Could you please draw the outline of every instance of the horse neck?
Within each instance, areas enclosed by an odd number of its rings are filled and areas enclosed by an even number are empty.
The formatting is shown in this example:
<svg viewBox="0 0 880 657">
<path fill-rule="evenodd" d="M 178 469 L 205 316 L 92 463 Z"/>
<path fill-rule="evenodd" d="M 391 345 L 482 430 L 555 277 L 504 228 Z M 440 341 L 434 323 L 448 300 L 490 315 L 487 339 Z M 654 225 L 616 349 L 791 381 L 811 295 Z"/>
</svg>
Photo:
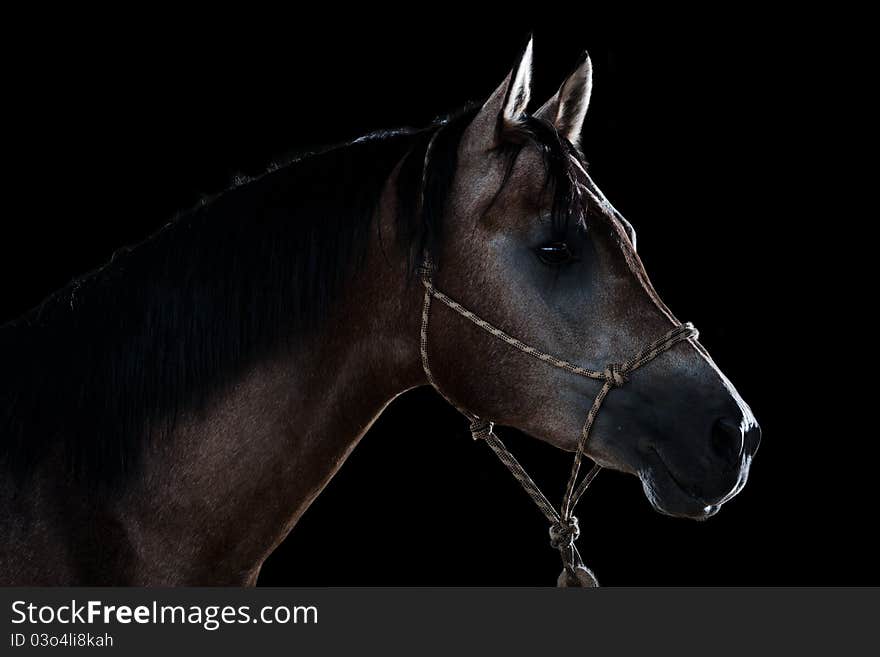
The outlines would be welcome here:
<svg viewBox="0 0 880 657">
<path fill-rule="evenodd" d="M 154 582 L 253 583 L 263 561 L 284 538 L 390 401 L 407 389 L 425 383 L 418 355 L 420 286 L 406 280 L 403 267 L 388 267 L 388 249 L 373 232 L 364 267 L 330 312 L 323 329 L 312 332 L 284 354 L 253 367 L 197 421 L 182 424 L 145 464 L 143 475 L 120 504 L 129 540 L 138 556 L 135 580 Z M 393 203 L 387 191 L 380 206 L 380 224 L 387 237 Z"/>
</svg>

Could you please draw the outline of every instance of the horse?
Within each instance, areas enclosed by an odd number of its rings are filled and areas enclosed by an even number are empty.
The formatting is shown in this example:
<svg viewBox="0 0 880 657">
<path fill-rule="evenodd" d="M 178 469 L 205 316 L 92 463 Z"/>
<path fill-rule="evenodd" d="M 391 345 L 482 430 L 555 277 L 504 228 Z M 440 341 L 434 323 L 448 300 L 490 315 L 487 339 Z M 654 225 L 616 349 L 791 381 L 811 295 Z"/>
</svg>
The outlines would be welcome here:
<svg viewBox="0 0 880 657">
<path fill-rule="evenodd" d="M 662 514 L 705 520 L 743 489 L 761 432 L 749 407 L 690 330 L 679 322 L 654 290 L 637 252 L 635 230 L 603 195 L 588 173 L 579 141 L 592 90 L 592 64 L 586 54 L 548 102 L 531 112 L 532 41 L 491 96 L 423 127 L 384 131 L 279 163 L 182 213 L 139 245 L 118 250 L 105 265 L 71 282 L 20 318 L 0 327 L 0 582 L 4 585 L 255 585 L 262 564 L 296 524 L 389 403 L 404 392 L 430 384 L 471 419 L 475 436 L 494 439 L 493 425 L 508 426 L 597 464 L 637 476 L 650 503 Z M 637 369 L 602 365 L 622 362 L 671 330 L 676 335 Z"/>
</svg>

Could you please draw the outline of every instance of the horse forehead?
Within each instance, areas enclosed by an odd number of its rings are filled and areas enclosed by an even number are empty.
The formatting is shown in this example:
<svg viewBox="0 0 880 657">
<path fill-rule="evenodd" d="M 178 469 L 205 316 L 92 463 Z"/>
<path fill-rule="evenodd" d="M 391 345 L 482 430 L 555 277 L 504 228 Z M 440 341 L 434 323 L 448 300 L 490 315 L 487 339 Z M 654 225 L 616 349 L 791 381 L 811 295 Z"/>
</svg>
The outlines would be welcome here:
<svg viewBox="0 0 880 657">
<path fill-rule="evenodd" d="M 597 208 L 600 212 L 613 222 L 618 222 L 625 221 L 622 216 L 607 199 L 601 190 L 580 162 L 575 160 L 582 173 L 583 179 L 583 188 L 588 197 L 595 213 Z"/>
<path fill-rule="evenodd" d="M 526 145 L 518 155 L 505 186 L 531 199 L 540 199 L 545 197 L 548 187 L 547 178 L 550 174 L 543 155 L 536 145 Z M 587 171 L 585 163 L 574 154 L 570 154 L 569 157 L 576 172 L 577 184 L 587 196 L 591 211 L 602 215 L 612 224 L 628 224 L 609 201 Z"/>
<path fill-rule="evenodd" d="M 547 176 L 549 175 L 544 157 L 536 145 L 530 143 L 525 145 L 515 156 L 515 160 L 508 183 L 518 189 L 528 193 L 542 192 L 545 188 Z"/>
<path fill-rule="evenodd" d="M 630 258 L 635 251 L 636 245 L 636 234 L 633 226 L 608 200 L 586 171 L 584 171 L 584 189 L 589 198 L 593 213 L 601 214 L 610 226 L 612 231 L 620 237 L 625 237 L 625 240 L 618 240 L 618 245 L 625 256 Z"/>
<path fill-rule="evenodd" d="M 503 182 L 508 186 L 513 186 L 519 189 L 538 189 L 542 187 L 547 174 L 542 154 L 535 144 L 527 143 L 515 151 L 503 150 L 490 151 L 477 154 L 469 154 L 460 167 L 460 171 L 465 174 L 465 180 L 470 183 L 475 179 L 483 183 L 490 182 L 495 183 L 496 189 Z"/>
</svg>

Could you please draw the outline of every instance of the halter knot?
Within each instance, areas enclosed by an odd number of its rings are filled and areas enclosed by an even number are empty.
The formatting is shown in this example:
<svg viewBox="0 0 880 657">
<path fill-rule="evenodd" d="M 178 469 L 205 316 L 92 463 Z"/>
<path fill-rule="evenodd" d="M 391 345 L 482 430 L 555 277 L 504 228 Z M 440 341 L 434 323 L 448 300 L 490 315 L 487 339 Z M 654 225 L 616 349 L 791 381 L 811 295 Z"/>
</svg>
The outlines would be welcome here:
<svg viewBox="0 0 880 657">
<path fill-rule="evenodd" d="M 687 322 L 682 325 L 684 330 L 683 331 L 683 336 L 687 339 L 699 340 L 699 331 L 691 322 Z"/>
<path fill-rule="evenodd" d="M 613 389 L 621 386 L 628 381 L 625 374 L 622 370 L 622 366 L 616 363 L 612 363 L 607 365 L 603 373 L 605 381 L 610 384 Z"/>
<path fill-rule="evenodd" d="M 576 516 L 572 516 L 567 520 L 560 519 L 549 528 L 551 546 L 557 550 L 561 550 L 570 547 L 576 541 L 580 534 L 578 524 L 578 520 Z"/>
<path fill-rule="evenodd" d="M 470 422 L 470 431 L 474 440 L 485 439 L 491 435 L 493 427 L 493 423 L 479 418 L 472 418 Z"/>
<path fill-rule="evenodd" d="M 434 271 L 434 267 L 432 262 L 429 259 L 424 260 L 418 265 L 417 270 L 418 273 L 423 282 L 428 282 L 432 279 Z"/>
</svg>

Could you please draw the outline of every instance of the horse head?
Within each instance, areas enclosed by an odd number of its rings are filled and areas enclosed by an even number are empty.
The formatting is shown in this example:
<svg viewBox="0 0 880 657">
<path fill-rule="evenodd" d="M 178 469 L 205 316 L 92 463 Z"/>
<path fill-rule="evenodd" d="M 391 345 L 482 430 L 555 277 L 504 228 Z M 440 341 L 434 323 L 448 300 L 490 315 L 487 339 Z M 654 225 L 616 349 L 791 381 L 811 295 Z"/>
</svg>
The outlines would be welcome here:
<svg viewBox="0 0 880 657">
<path fill-rule="evenodd" d="M 432 383 L 466 414 L 514 427 L 565 450 L 582 450 L 601 466 L 638 475 L 651 505 L 664 514 L 701 519 L 709 517 L 743 488 L 761 431 L 749 407 L 696 339 L 682 340 L 637 370 L 626 373 L 607 370 L 608 363 L 623 363 L 654 340 L 681 325 L 653 288 L 636 249 L 636 233 L 591 179 L 579 145 L 592 88 L 592 65 L 586 54 L 552 98 L 530 114 L 532 45 L 530 41 L 513 70 L 458 132 L 455 172 L 441 208 L 443 229 L 430 256 L 435 264 L 431 284 L 459 303 L 464 312 L 434 311 L 429 330 Z M 609 387 L 622 387 L 603 402 L 584 445 L 579 445 L 584 422 L 604 381 L 574 375 L 568 368 L 548 366 L 547 358 L 530 358 L 530 349 L 589 370 L 610 372 Z M 426 188 L 430 193 L 430 144 L 426 153 Z M 469 312 L 492 329 L 481 331 L 478 322 L 461 320 Z"/>
</svg>

